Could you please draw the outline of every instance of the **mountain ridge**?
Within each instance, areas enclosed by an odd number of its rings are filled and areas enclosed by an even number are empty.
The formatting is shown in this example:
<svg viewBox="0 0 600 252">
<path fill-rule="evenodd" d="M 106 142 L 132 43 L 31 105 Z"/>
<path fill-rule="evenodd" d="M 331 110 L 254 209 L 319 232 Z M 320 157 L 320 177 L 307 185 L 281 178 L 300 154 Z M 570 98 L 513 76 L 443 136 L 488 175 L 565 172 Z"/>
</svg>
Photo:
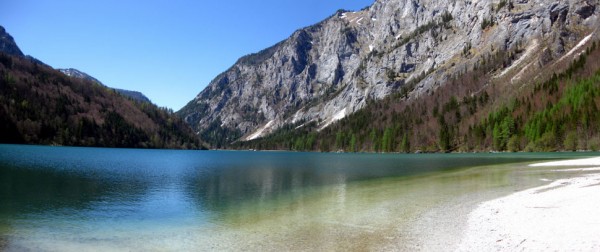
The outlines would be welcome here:
<svg viewBox="0 0 600 252">
<path fill-rule="evenodd" d="M 87 80 L 106 86 L 102 82 L 90 75 L 86 73 L 76 69 L 72 68 L 68 68 L 64 69 L 56 69 L 70 77 L 83 79 Z M 116 88 L 111 88 L 116 91 L 122 95 L 140 102 L 145 102 L 152 103 L 151 100 L 142 93 L 138 91 L 134 91 Z"/>
<path fill-rule="evenodd" d="M 4 27 L 0 26 L 0 52 L 3 52 L 7 54 L 16 56 L 20 57 L 24 57 L 25 56 L 17 45 L 14 39 L 11 35 L 7 33 Z"/>
<path fill-rule="evenodd" d="M 198 132 L 207 136 L 223 134 L 230 137 L 216 137 L 229 140 L 218 144 L 225 144 L 240 140 L 250 140 L 265 136 L 282 126 L 314 122 L 318 131 L 361 109 L 371 100 L 380 100 L 392 94 L 399 94 L 406 99 L 419 99 L 421 95 L 433 93 L 440 85 L 478 65 L 484 65 L 493 55 L 506 53 L 512 59 L 494 74 L 494 80 L 502 80 L 511 75 L 510 83 L 523 83 L 534 72 L 557 62 L 588 35 L 593 40 L 597 39 L 598 19 L 595 2 L 571 0 L 548 4 L 542 1 L 498 1 L 452 2 L 394 0 L 390 1 L 376 1 L 372 6 L 356 12 L 339 11 L 322 22 L 296 31 L 289 38 L 250 57 L 243 57 L 230 68 L 218 76 L 193 100 L 178 112 Z"/>
<path fill-rule="evenodd" d="M 7 143 L 108 147 L 163 148 L 193 149 L 204 148 L 204 145 L 191 130 L 185 122 L 174 115 L 172 111 L 159 108 L 150 103 L 136 101 L 118 94 L 97 81 L 83 78 L 72 78 L 30 56 L 23 55 L 17 45 L 13 43 L 9 46 L 2 47 L 0 51 L 0 131 L 0 143 Z M 11 38 L 7 41 L 13 41 L 11 36 L 0 26 L 2 33 L 0 38 Z"/>
</svg>

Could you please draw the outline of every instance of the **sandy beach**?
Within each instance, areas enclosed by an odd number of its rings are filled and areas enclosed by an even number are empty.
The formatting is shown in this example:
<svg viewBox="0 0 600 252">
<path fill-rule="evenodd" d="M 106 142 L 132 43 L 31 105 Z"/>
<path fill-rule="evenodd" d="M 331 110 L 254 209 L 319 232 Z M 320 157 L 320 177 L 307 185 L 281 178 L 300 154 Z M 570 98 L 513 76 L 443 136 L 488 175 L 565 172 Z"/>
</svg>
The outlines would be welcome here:
<svg viewBox="0 0 600 252">
<path fill-rule="evenodd" d="M 568 169 L 557 169 L 556 172 L 567 171 L 583 171 L 587 173 L 576 177 L 555 180 L 546 185 L 514 193 L 508 196 L 485 202 L 481 204 L 469 214 L 468 223 L 457 250 L 464 251 L 600 251 L 600 176 L 600 169 L 594 166 L 600 165 L 600 158 L 585 159 L 550 162 L 530 165 L 532 167 L 564 167 Z"/>
</svg>

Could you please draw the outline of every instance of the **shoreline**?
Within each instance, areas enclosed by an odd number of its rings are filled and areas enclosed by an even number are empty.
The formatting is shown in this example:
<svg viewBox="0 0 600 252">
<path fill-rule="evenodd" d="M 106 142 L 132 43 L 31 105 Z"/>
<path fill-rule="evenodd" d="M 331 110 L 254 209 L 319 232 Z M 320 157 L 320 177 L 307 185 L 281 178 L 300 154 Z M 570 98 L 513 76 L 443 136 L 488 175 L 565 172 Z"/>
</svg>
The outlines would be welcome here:
<svg viewBox="0 0 600 252">
<path fill-rule="evenodd" d="M 528 166 L 533 167 L 545 167 L 566 166 L 600 166 L 600 157 L 591 157 L 593 158 L 575 159 L 569 160 L 555 161 L 539 163 L 531 164 Z"/>
<path fill-rule="evenodd" d="M 532 250 L 536 251 L 557 250 L 596 251 L 600 250 L 600 221 L 600 215 L 596 214 L 600 206 L 600 172 L 600 157 L 558 161 L 530 164 L 529 167 L 557 167 L 553 172 L 583 172 L 567 178 L 559 179 L 545 185 L 513 193 L 507 196 L 494 199 L 481 203 L 469 213 L 467 223 L 457 246 L 457 251 L 477 251 L 494 250 L 499 251 Z"/>
</svg>

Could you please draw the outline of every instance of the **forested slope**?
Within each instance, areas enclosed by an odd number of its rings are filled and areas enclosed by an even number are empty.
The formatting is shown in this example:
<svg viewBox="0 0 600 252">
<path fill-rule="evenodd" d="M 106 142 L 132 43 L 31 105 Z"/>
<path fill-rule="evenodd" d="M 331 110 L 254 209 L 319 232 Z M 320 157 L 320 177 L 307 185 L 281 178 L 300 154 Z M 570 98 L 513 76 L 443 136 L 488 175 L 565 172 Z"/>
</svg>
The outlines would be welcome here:
<svg viewBox="0 0 600 252">
<path fill-rule="evenodd" d="M 81 146 L 161 148 L 183 148 L 190 149 L 203 148 L 202 144 L 186 123 L 174 115 L 172 111 L 160 108 L 150 103 L 139 102 L 125 97 L 113 90 L 92 81 L 68 77 L 57 70 L 24 57 L 0 53 L 0 143 L 14 143 Z"/>
<path fill-rule="evenodd" d="M 510 83 L 511 78 L 499 79 L 497 72 L 511 63 L 520 52 L 499 52 L 482 61 L 471 70 L 453 78 L 447 83 L 434 91 L 415 99 L 409 99 L 401 92 L 380 101 L 370 101 L 365 108 L 319 132 L 316 122 L 306 124 L 302 122 L 282 128 L 268 137 L 247 142 L 237 142 L 232 147 L 243 149 L 277 149 L 307 151 L 336 151 L 403 152 L 472 151 L 546 151 L 569 150 L 600 150 L 600 117 L 598 110 L 600 102 L 600 51 L 594 41 L 578 56 L 574 56 L 572 61 L 567 60 L 557 61 L 538 73 L 533 73 L 529 81 L 518 85 Z"/>
</svg>

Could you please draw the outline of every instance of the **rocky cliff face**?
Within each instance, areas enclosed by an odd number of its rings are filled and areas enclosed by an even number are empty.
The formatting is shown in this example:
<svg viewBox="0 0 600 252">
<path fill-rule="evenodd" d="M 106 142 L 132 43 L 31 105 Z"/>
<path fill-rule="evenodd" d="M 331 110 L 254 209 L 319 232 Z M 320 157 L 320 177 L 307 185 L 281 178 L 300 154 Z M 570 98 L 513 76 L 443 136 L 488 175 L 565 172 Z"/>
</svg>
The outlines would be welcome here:
<svg viewBox="0 0 600 252">
<path fill-rule="evenodd" d="M 199 132 L 216 123 L 222 128 L 227 128 L 241 133 L 241 140 L 249 140 L 263 136 L 284 125 L 315 121 L 322 128 L 362 108 L 368 100 L 380 99 L 392 93 L 402 92 L 407 99 L 418 99 L 419 95 L 433 90 L 450 78 L 485 63 L 487 57 L 500 51 L 509 52 L 515 60 L 508 61 L 495 77 L 518 83 L 529 72 L 535 71 L 570 54 L 575 54 L 582 43 L 596 38 L 599 25 L 597 1 L 577 0 L 548 1 L 536 0 L 489 1 L 377 0 L 370 8 L 355 12 L 340 11 L 322 22 L 295 32 L 290 38 L 258 53 L 243 57 L 229 69 L 218 76 L 193 100 L 178 113 Z"/>
</svg>

